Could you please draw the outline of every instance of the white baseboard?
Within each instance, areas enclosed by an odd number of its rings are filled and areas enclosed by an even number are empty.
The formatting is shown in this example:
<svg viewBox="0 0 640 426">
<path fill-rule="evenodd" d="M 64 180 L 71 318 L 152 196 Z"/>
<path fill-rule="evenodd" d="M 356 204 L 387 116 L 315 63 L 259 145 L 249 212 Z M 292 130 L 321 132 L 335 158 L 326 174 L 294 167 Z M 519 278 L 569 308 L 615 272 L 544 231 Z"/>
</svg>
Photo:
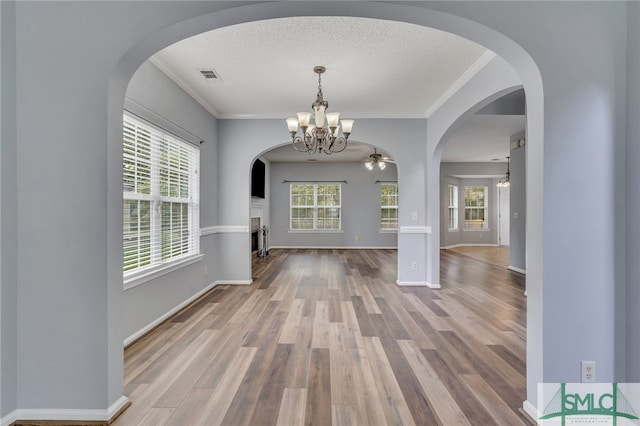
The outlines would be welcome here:
<svg viewBox="0 0 640 426">
<path fill-rule="evenodd" d="M 399 281 L 399 280 L 395 283 L 399 286 L 417 286 L 428 287 L 432 289 L 439 289 L 441 288 L 440 284 L 428 283 L 430 282 L 424 281 Z"/>
<path fill-rule="evenodd" d="M 508 266 L 508 269 L 522 274 L 526 275 L 526 270 L 512 266 Z"/>
<path fill-rule="evenodd" d="M 109 421 L 130 401 L 125 396 L 121 396 L 116 402 L 106 409 L 18 409 L 1 419 L 0 426 L 8 426 L 17 421 L 26 421 L 30 420 L 39 421 Z"/>
<path fill-rule="evenodd" d="M 533 422 L 537 424 L 537 417 L 538 419 L 537 409 L 530 401 L 526 400 L 523 403 L 523 409 L 526 414 L 530 417 Z"/>
<path fill-rule="evenodd" d="M 497 244 L 477 244 L 463 243 L 461 244 L 455 244 L 447 246 L 439 247 L 442 249 L 450 249 L 460 247 L 499 247 L 499 245 Z"/>
<path fill-rule="evenodd" d="M 251 280 L 220 280 L 215 282 L 215 285 L 250 285 L 254 282 Z"/>
<path fill-rule="evenodd" d="M 357 250 L 368 250 L 366 249 L 375 250 L 397 250 L 397 246 L 395 247 L 359 246 L 270 246 L 269 249 L 297 249 L 320 250 Z"/>
</svg>

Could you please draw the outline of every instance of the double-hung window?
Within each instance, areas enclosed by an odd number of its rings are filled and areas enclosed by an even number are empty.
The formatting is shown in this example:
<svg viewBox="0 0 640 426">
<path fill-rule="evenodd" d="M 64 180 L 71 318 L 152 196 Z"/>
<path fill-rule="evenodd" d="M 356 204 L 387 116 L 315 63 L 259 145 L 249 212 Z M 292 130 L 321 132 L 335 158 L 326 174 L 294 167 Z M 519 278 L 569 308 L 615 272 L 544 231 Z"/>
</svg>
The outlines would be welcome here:
<svg viewBox="0 0 640 426">
<path fill-rule="evenodd" d="M 398 226 L 398 187 L 397 183 L 381 183 L 381 219 L 380 226 L 381 230 L 397 230 Z"/>
<path fill-rule="evenodd" d="M 317 184 L 311 183 L 292 183 L 290 186 L 290 230 L 305 230 L 316 231 L 331 230 L 333 231 L 341 229 L 341 185 L 336 183 Z"/>
<path fill-rule="evenodd" d="M 465 222 L 464 227 L 471 230 L 476 229 L 488 229 L 488 187 L 484 186 L 465 186 Z"/>
<path fill-rule="evenodd" d="M 458 230 L 458 186 L 450 184 L 448 186 L 448 229 L 453 231 Z"/>
<path fill-rule="evenodd" d="M 199 149 L 195 146 L 179 139 L 150 124 L 124 113 L 123 122 L 123 249 L 124 255 L 123 268 L 125 279 L 199 254 Z"/>
</svg>

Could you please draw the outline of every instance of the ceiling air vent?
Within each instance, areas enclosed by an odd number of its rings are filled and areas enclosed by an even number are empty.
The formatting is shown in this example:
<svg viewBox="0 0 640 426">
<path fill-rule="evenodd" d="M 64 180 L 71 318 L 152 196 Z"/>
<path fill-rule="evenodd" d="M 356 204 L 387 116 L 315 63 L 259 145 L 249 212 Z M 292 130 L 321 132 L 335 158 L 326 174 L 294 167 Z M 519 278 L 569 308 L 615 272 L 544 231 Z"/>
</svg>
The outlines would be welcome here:
<svg viewBox="0 0 640 426">
<path fill-rule="evenodd" d="M 207 79 L 217 79 L 219 78 L 217 74 L 214 70 L 208 69 L 210 70 L 200 70 L 200 73 Z"/>
</svg>

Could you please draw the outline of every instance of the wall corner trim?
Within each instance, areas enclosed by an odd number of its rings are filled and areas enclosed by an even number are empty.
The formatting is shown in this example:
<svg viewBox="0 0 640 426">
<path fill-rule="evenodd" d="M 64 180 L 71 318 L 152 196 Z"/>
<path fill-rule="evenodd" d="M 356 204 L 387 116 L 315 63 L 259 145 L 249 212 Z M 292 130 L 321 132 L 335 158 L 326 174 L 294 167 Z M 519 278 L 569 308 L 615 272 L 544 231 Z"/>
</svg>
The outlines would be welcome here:
<svg viewBox="0 0 640 426">
<path fill-rule="evenodd" d="M 432 227 L 430 226 L 400 226 L 400 228 L 399 232 L 402 234 L 431 234 L 432 232 Z"/>
<path fill-rule="evenodd" d="M 0 419 L 0 426 L 9 426 L 15 424 L 18 419 L 18 410 L 15 410 Z"/>
<path fill-rule="evenodd" d="M 527 270 L 512 266 L 508 266 L 508 269 L 522 274 L 526 275 L 526 271 Z"/>
<path fill-rule="evenodd" d="M 525 414 L 529 416 L 534 423 L 535 425 L 537 422 L 537 409 L 529 400 L 525 400 L 523 403 L 523 407 L 522 408 Z"/>
</svg>

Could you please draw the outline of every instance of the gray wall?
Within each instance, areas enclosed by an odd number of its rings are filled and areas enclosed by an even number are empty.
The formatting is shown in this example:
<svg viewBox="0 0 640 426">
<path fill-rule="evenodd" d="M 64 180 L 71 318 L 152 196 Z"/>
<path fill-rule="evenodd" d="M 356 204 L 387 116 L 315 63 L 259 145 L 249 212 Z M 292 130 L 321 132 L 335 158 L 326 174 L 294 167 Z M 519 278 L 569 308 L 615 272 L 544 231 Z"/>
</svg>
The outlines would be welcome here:
<svg viewBox="0 0 640 426">
<path fill-rule="evenodd" d="M 626 292 L 620 292 L 618 299 L 620 309 L 616 330 L 616 338 L 620 341 L 626 342 L 626 359 L 618 359 L 619 364 L 626 365 L 626 374 L 619 373 L 616 377 L 625 378 L 629 382 L 640 382 L 640 308 L 640 261 L 640 221 L 637 216 L 640 209 L 639 189 L 640 185 L 640 43 L 640 3 L 632 2 L 628 4 L 628 22 L 629 28 L 627 52 L 627 91 L 628 95 L 627 104 L 627 128 L 628 142 L 626 152 L 626 187 L 627 193 L 626 204 Z M 623 312 L 627 314 L 626 320 Z M 623 330 L 627 332 L 621 334 Z"/>
<path fill-rule="evenodd" d="M 122 395 L 122 373 L 121 208 L 121 112 L 126 86 L 134 71 L 155 51 L 183 38 L 217 26 L 270 17 L 322 15 L 369 16 L 443 28 L 482 43 L 509 60 L 527 84 L 528 143 L 527 193 L 540 203 L 527 205 L 527 249 L 533 248 L 537 258 L 527 276 L 528 298 L 528 397 L 535 406 L 535 386 L 538 381 L 577 381 L 580 359 L 596 360 L 599 382 L 626 376 L 615 364 L 621 350 L 627 354 L 626 377 L 639 372 L 637 262 L 639 230 L 632 220 L 616 220 L 628 199 L 630 213 L 637 213 L 637 147 L 638 143 L 637 10 L 623 2 L 413 2 L 409 5 L 377 2 L 262 2 L 210 15 L 205 14 L 231 7 L 227 2 L 166 2 L 17 2 L 14 32 L 6 27 L 6 8 L 2 8 L 2 61 L 9 59 L 8 69 L 2 63 L 2 307 L 5 320 L 5 295 L 17 292 L 17 339 L 2 334 L 2 390 L 17 392 L 18 409 L 106 409 Z M 371 143 L 383 134 L 394 157 L 413 156 L 413 167 L 398 169 L 399 180 L 424 188 L 426 147 L 408 146 L 380 121 L 369 126 Z M 5 276 L 4 268 L 13 256 L 5 251 L 7 228 L 17 229 L 17 272 Z M 5 130 L 16 137 L 16 173 L 5 170 Z M 423 226 L 427 200 L 423 189 L 417 199 L 405 199 L 408 215 L 415 209 Z M 399 235 L 399 241 L 410 238 L 421 259 L 426 255 L 423 236 Z M 575 217 L 576 204 L 596 193 L 588 215 Z M 426 133 L 425 119 L 409 129 L 411 144 Z M 5 196 L 16 201 L 17 214 L 5 221 Z M 625 311 L 618 291 L 626 289 L 627 321 L 616 321 L 618 312 Z M 18 385 L 3 373 L 17 368 Z M 15 78 L 15 96 L 3 89 Z M 15 351 L 4 346 L 16 342 L 18 357 L 6 359 Z M 260 153 L 251 152 L 244 165 L 246 174 L 251 160 Z M 246 212 L 250 203 L 247 188 L 242 201 Z M 619 325 L 630 342 L 614 333 Z M 5 188 L 6 178 L 16 181 L 16 187 Z M 219 211 L 219 222 L 226 221 L 226 212 Z M 632 185 L 625 194 L 625 176 Z M 249 139 L 260 139 L 257 131 Z"/>
<path fill-rule="evenodd" d="M 271 246 L 285 247 L 397 247 L 397 233 L 380 233 L 380 183 L 376 184 L 375 180 L 390 181 L 397 181 L 396 165 L 391 164 L 383 171 L 369 171 L 361 163 L 271 163 Z M 342 233 L 289 233 L 289 183 L 283 183 L 284 180 L 306 180 L 310 181 L 337 180 L 345 180 L 349 183 L 341 185 L 341 207 Z"/>
<path fill-rule="evenodd" d="M 250 166 L 255 158 L 267 151 L 288 142 L 288 135 L 283 133 L 282 120 L 218 120 L 219 166 L 220 191 L 219 202 L 220 226 L 249 226 L 251 198 L 249 191 Z M 381 148 L 396 160 L 399 186 L 403 188 L 399 203 L 399 226 L 425 227 L 425 175 L 424 171 L 426 119 L 358 119 L 352 137 L 362 142 Z M 398 281 L 424 284 L 426 274 L 425 233 L 398 233 Z M 235 280 L 247 280 L 251 278 L 250 246 L 249 233 L 225 234 L 225 249 L 219 258 L 220 272 L 223 277 L 233 276 Z M 418 269 L 413 271 L 410 264 L 417 261 Z M 270 220 L 272 224 L 275 219 L 272 213 Z"/>
<path fill-rule="evenodd" d="M 177 125 L 179 129 L 167 128 L 165 124 L 166 130 L 179 132 L 183 129 L 205 142 L 200 145 L 200 227 L 204 228 L 217 225 L 217 141 L 216 120 L 192 98 L 149 62 L 145 62 L 134 75 L 129 85 L 125 105 L 152 122 L 157 121 L 159 117 Z M 125 337 L 131 336 L 218 279 L 217 249 L 216 244 L 219 234 L 212 234 L 201 237 L 201 252 L 205 257 L 200 261 L 124 291 L 124 303 L 123 320 Z M 163 122 L 156 123 L 162 127 Z"/>
<path fill-rule="evenodd" d="M 0 61 L 0 92 L 2 96 L 0 107 L 0 253 L 0 375 L 0 417 L 17 408 L 17 296 L 18 292 L 17 261 L 17 191 L 16 98 L 16 70 L 14 66 L 16 51 L 15 3 L 2 1 L 0 5 L 0 43 L 2 43 Z"/>
<path fill-rule="evenodd" d="M 510 237 L 509 260 L 509 266 L 513 267 L 526 271 L 526 145 L 515 149 L 511 149 L 510 168 Z M 524 133 L 511 137 L 511 141 L 517 141 L 525 138 Z M 517 218 L 515 218 L 515 213 L 517 213 Z"/>
<path fill-rule="evenodd" d="M 460 244 L 465 245 L 497 245 L 497 227 L 498 199 L 496 185 L 497 179 L 492 176 L 498 176 L 506 172 L 506 163 L 441 163 L 441 189 L 440 194 L 441 216 L 440 225 L 441 247 L 447 247 Z M 488 230 L 464 230 L 464 186 L 488 186 L 488 215 Z M 448 231 L 448 184 L 458 185 L 458 231 Z M 480 176 L 487 175 L 487 178 L 460 178 L 452 176 L 466 176 Z"/>
</svg>

